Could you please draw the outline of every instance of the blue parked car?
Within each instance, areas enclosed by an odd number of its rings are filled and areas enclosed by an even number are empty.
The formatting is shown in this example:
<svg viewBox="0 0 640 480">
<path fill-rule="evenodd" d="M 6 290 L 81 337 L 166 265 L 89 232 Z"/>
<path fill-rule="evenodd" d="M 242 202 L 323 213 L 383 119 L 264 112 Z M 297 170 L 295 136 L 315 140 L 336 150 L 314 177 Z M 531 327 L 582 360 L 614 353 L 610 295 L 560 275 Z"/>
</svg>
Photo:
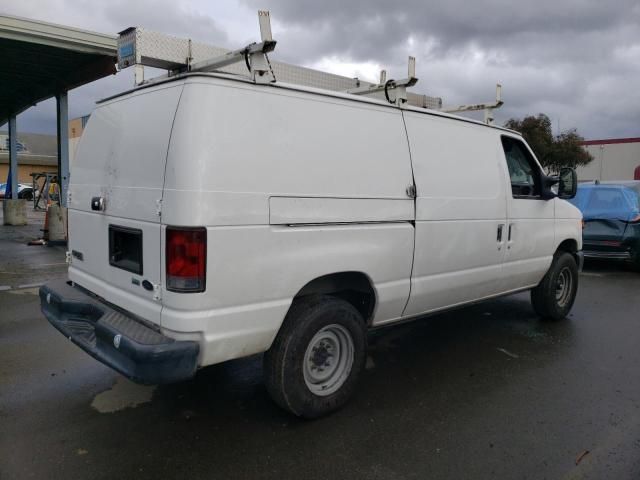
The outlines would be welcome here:
<svg viewBox="0 0 640 480">
<path fill-rule="evenodd" d="M 575 198 L 568 200 L 582 211 L 584 220 L 583 239 L 583 249 L 585 257 L 614 259 L 631 262 L 640 268 L 640 181 L 629 181 L 627 182 L 604 182 L 597 184 L 579 184 Z"/>
</svg>

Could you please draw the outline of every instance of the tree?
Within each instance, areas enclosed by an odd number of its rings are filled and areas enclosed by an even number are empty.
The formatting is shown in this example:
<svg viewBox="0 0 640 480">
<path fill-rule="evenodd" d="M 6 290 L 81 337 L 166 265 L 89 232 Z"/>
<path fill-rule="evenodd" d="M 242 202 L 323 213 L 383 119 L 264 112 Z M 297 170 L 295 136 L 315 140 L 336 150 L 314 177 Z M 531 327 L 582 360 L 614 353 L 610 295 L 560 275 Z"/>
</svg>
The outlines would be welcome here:
<svg viewBox="0 0 640 480">
<path fill-rule="evenodd" d="M 507 128 L 520 132 L 536 155 L 542 166 L 550 172 L 557 172 L 563 167 L 577 168 L 575 167 L 586 165 L 593 160 L 593 156 L 579 144 L 585 139 L 578 134 L 576 129 L 567 130 L 554 137 L 552 132 L 551 121 L 547 115 L 541 113 L 536 116 L 527 116 L 522 119 L 510 119 L 503 125 Z"/>
</svg>

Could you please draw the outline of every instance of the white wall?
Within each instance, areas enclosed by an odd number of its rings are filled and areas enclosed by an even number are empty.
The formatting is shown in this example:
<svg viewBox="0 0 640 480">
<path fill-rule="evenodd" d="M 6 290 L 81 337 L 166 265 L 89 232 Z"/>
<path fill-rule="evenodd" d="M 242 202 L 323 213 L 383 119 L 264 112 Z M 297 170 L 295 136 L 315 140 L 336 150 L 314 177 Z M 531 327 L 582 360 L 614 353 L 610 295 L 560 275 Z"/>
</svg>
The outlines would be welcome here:
<svg viewBox="0 0 640 480">
<path fill-rule="evenodd" d="M 74 138 L 69 138 L 69 163 L 70 167 L 73 163 L 75 158 L 76 151 L 80 138 L 79 136 Z"/>
<path fill-rule="evenodd" d="M 587 145 L 584 148 L 593 155 L 594 159 L 589 165 L 577 169 L 578 177 L 580 181 L 594 180 L 634 180 L 634 169 L 640 165 L 640 139 L 634 142 L 618 143 L 604 143 L 611 141 L 605 141 L 601 144 Z"/>
</svg>

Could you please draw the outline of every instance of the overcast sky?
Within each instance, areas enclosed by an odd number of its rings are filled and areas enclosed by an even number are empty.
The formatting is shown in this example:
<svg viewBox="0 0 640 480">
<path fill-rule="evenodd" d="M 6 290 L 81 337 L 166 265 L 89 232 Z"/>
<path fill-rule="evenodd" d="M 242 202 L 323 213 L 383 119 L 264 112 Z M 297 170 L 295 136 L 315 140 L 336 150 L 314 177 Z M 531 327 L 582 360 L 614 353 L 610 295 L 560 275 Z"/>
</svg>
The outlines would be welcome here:
<svg viewBox="0 0 640 480">
<path fill-rule="evenodd" d="M 146 0 L 0 0 L 0 12 L 54 22 L 106 33 L 115 33 L 129 26 L 138 26 L 188 37 L 224 47 L 236 48 L 259 38 L 256 10 L 271 10 L 273 36 L 279 43 L 271 58 L 374 81 L 380 69 L 387 69 L 389 78 L 406 76 L 406 57 L 413 54 L 417 59 L 417 74 L 420 80 L 412 91 L 442 97 L 446 105 L 491 101 L 495 96 L 495 83 L 502 83 L 505 105 L 495 112 L 496 121 L 501 124 L 509 118 L 544 112 L 552 118 L 554 129 L 576 128 L 586 139 L 640 136 L 640 2 L 636 0 L 595 1 L 587 0 L 448 0 L 437 2 L 426 0 L 232 0 L 228 1 Z M 132 85 L 132 72 L 126 71 L 75 90 L 70 93 L 70 116 L 89 114 L 95 101 Z M 17 128 L 24 131 L 54 133 L 55 103 L 48 101 L 20 115 Z"/>
</svg>

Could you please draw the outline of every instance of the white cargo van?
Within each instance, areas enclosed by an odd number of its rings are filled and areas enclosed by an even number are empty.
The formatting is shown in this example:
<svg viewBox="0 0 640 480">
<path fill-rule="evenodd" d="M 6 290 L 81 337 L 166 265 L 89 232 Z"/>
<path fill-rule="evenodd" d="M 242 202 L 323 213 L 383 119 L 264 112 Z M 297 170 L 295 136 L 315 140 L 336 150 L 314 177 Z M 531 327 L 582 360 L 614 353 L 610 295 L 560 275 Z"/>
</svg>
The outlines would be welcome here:
<svg viewBox="0 0 640 480">
<path fill-rule="evenodd" d="M 559 180 L 546 176 L 529 147 L 516 132 L 429 110 L 395 105 L 374 99 L 285 84 L 260 84 L 222 73 L 189 73 L 141 87 L 100 103 L 87 124 L 73 164 L 69 196 L 69 281 L 49 283 L 40 290 L 43 313 L 55 327 L 92 356 L 135 381 L 145 383 L 174 382 L 192 377 L 200 367 L 264 352 L 265 382 L 276 403 L 297 415 L 314 418 L 340 407 L 352 393 L 365 362 L 368 329 L 519 291 L 530 290 L 534 310 L 542 317 L 557 320 L 566 316 L 575 300 L 581 257 L 581 212 L 564 200 L 575 194 L 575 172 L 564 170 Z"/>
</svg>

